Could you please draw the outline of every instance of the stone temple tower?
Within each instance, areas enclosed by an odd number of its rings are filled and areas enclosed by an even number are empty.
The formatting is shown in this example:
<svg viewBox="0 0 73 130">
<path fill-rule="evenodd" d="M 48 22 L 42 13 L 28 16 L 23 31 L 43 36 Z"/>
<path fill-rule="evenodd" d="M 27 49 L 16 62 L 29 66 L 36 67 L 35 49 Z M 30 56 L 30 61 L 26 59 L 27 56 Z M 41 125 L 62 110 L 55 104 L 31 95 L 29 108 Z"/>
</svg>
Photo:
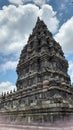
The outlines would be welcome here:
<svg viewBox="0 0 73 130">
<path fill-rule="evenodd" d="M 0 96 L 0 113 L 5 121 L 8 119 L 12 121 L 19 120 L 19 121 L 23 121 L 28 123 L 37 122 L 37 123 L 41 122 L 52 122 L 58 119 L 61 119 L 68 118 L 73 115 L 73 92 L 71 88 L 71 85 L 70 78 L 67 72 L 68 70 L 68 63 L 64 56 L 64 54 L 60 45 L 54 39 L 50 31 L 48 31 L 47 27 L 43 21 L 38 18 L 34 29 L 28 40 L 28 42 L 24 47 L 21 53 L 18 65 L 17 66 L 17 70 L 18 78 L 16 83 L 17 89 L 17 91 L 11 92 L 6 94 L 2 94 L 2 96 Z"/>
<path fill-rule="evenodd" d="M 28 42 L 28 43 L 23 49 L 21 53 L 19 62 L 17 68 L 18 77 L 17 84 L 17 89 L 18 91 L 22 89 L 27 89 L 27 90 L 31 88 L 35 90 L 41 89 L 41 90 L 47 87 L 49 88 L 46 88 L 50 90 L 49 92 L 53 94 L 55 90 L 55 95 L 57 90 L 58 92 L 59 90 L 63 91 L 61 95 L 61 96 L 65 95 L 63 96 L 67 97 L 70 91 L 70 78 L 67 73 L 68 67 L 68 63 L 64 56 L 64 54 L 62 50 L 60 45 L 53 39 L 51 32 L 48 31 L 47 27 L 44 23 L 43 21 L 42 21 L 38 18 L 35 28 L 33 30 L 32 35 L 30 35 Z M 52 92 L 53 90 L 53 93 Z"/>
<path fill-rule="evenodd" d="M 34 29 L 28 40 L 28 42 L 23 49 L 21 53 L 19 62 L 17 66 L 17 70 L 18 78 L 16 85 L 17 85 L 17 91 L 24 91 L 25 98 L 24 101 L 25 107 L 25 111 L 28 110 L 29 119 L 27 120 L 32 121 L 50 121 L 60 117 L 61 119 L 65 114 L 68 116 L 71 104 L 70 104 L 72 96 L 71 87 L 70 89 L 71 84 L 69 75 L 67 74 L 68 68 L 68 63 L 64 56 L 64 54 L 60 45 L 54 39 L 50 31 L 48 31 L 47 27 L 43 21 L 38 18 Z"/>
</svg>

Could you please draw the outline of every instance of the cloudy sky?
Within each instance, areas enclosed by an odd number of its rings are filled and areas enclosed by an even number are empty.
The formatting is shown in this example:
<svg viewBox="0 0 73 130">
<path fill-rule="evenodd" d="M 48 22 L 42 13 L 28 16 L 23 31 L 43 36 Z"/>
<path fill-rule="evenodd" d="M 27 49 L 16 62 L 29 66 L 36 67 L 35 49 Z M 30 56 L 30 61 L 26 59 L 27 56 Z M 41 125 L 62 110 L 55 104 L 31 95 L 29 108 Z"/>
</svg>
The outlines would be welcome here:
<svg viewBox="0 0 73 130">
<path fill-rule="evenodd" d="M 72 0 L 0 0 L 0 93 L 10 90 L 15 88 L 16 78 L 17 80 L 16 68 L 21 50 L 23 47 L 27 42 L 27 41 L 29 34 L 31 34 L 33 27 L 34 27 L 38 16 L 42 19 L 43 19 L 45 23 L 46 23 L 48 28 L 52 33 L 55 39 L 60 43 L 65 54 L 65 56 L 69 63 L 69 70 L 68 72 L 71 78 L 71 82 L 73 82 L 73 5 Z"/>
</svg>

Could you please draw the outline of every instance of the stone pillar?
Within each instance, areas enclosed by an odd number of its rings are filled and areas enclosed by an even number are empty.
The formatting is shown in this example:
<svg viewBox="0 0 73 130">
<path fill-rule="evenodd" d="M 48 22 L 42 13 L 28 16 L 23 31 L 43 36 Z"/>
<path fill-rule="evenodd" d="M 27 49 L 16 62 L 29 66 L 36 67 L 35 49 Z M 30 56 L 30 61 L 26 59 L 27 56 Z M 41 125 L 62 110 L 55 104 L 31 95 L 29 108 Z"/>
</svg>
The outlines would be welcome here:
<svg viewBox="0 0 73 130">
<path fill-rule="evenodd" d="M 52 124 L 54 122 L 53 117 L 53 113 L 50 113 L 50 120 Z"/>
<path fill-rule="evenodd" d="M 29 115 L 28 117 L 28 123 L 32 122 L 31 121 L 31 117 Z"/>
</svg>

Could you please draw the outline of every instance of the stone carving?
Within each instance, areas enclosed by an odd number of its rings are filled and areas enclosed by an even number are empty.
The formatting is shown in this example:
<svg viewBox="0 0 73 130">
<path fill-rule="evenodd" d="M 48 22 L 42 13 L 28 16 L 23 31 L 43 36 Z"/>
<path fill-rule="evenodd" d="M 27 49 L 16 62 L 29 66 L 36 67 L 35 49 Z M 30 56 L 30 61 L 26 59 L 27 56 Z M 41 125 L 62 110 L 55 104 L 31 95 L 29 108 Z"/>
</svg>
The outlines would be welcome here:
<svg viewBox="0 0 73 130">
<path fill-rule="evenodd" d="M 53 115 L 52 120 L 55 116 L 57 113 L 59 117 L 59 112 L 62 116 L 66 111 L 67 114 L 67 110 L 65 111 L 63 113 L 62 107 L 65 108 L 64 101 L 68 101 L 68 106 L 72 106 L 73 91 L 71 87 L 70 78 L 67 73 L 68 65 L 68 63 L 65 58 L 61 47 L 54 39 L 50 31 L 48 31 L 47 27 L 44 23 L 43 21 L 38 18 L 35 28 L 34 27 L 33 31 L 28 40 L 28 42 L 26 46 L 25 45 L 23 49 L 21 52 L 19 63 L 18 63 L 16 71 L 17 71 L 18 77 L 16 84 L 17 90 L 9 93 L 8 92 L 4 94 L 2 92 L 2 96 L 0 98 L 0 111 L 7 112 L 12 112 L 11 114 L 15 116 L 14 114 L 14 110 L 17 114 L 21 112 L 24 117 L 26 118 L 24 119 L 27 123 L 29 119 L 27 118 L 30 118 L 30 121 L 34 121 L 33 122 L 37 120 L 42 122 L 42 118 L 45 123 L 45 118 L 47 122 L 51 121 L 51 113 L 53 113 Z M 68 110 L 70 111 L 71 109 L 69 108 Z M 73 113 L 72 110 L 71 113 Z M 69 96 L 69 101 L 68 99 Z M 46 104 L 48 105 L 43 105 Z M 57 107 L 58 104 L 58 109 Z"/>
</svg>

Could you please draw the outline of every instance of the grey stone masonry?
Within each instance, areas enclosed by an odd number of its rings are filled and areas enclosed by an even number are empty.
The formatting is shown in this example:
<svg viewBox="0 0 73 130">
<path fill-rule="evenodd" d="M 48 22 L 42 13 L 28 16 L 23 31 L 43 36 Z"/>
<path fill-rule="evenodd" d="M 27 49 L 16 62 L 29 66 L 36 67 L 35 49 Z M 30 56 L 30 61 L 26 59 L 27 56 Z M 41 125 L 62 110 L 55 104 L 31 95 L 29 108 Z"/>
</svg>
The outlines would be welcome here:
<svg viewBox="0 0 73 130">
<path fill-rule="evenodd" d="M 15 120 L 17 116 L 17 118 L 24 121 L 29 123 L 34 122 L 51 122 L 57 119 L 63 119 L 64 117 L 68 117 L 73 114 L 73 91 L 71 87 L 71 84 L 70 77 L 68 74 L 68 63 L 65 57 L 61 47 L 59 43 L 55 41 L 55 40 L 52 35 L 52 34 L 48 29 L 44 22 L 38 18 L 38 19 L 34 28 L 31 35 L 29 37 L 27 44 L 26 44 L 21 52 L 20 58 L 16 69 L 18 77 L 16 84 L 17 90 L 6 94 L 2 94 L 0 98 L 0 110 L 3 114 L 5 118 L 9 117 L 9 119 Z"/>
</svg>

